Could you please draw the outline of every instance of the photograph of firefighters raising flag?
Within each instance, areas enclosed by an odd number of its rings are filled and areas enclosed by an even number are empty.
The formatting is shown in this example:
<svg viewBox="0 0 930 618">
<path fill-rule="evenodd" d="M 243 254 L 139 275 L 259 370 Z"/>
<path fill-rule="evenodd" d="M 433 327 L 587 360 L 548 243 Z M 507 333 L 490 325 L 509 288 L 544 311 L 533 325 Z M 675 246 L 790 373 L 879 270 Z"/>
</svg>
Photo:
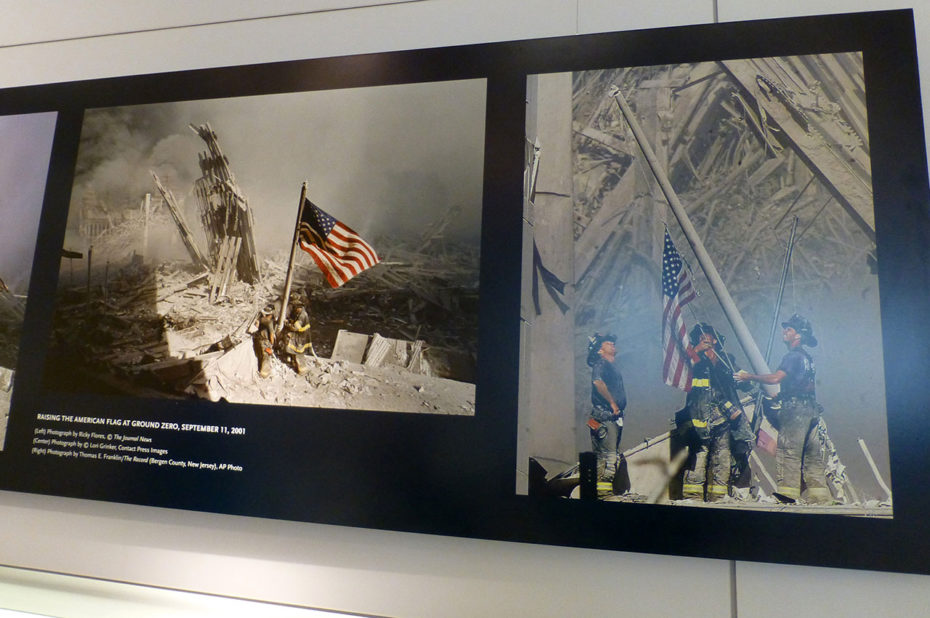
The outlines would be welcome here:
<svg viewBox="0 0 930 618">
<path fill-rule="evenodd" d="M 638 502 L 708 508 L 892 518 L 883 351 L 862 54 L 839 54 L 717 61 L 529 76 L 525 165 L 526 243 L 537 256 L 524 266 L 520 396 L 515 491 L 519 494 L 619 503 Z M 565 285 L 547 295 L 529 293 L 551 279 Z"/>
<path fill-rule="evenodd" d="M 50 352 L 43 379 L 48 390 L 287 406 L 450 415 L 474 415 L 486 83 L 479 79 L 305 92 L 94 109 L 84 115 L 58 285 Z"/>
</svg>

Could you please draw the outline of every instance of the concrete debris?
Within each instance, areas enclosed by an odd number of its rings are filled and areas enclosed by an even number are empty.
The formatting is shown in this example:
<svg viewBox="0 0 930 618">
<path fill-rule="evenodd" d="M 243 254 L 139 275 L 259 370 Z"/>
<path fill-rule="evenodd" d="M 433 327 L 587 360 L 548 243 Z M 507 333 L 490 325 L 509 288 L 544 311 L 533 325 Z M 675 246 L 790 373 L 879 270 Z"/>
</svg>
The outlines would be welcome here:
<svg viewBox="0 0 930 618">
<path fill-rule="evenodd" d="M 25 306 L 25 297 L 17 296 L 4 286 L 0 279 L 0 366 L 11 368 L 15 367 L 19 348 L 19 342 L 22 330 Z"/>
<path fill-rule="evenodd" d="M 340 334 L 337 338 L 336 348 L 339 348 L 339 336 L 346 338 L 353 338 L 357 344 L 352 351 L 357 351 L 357 346 L 359 342 L 366 346 L 362 351 L 360 362 L 367 366 L 393 365 L 403 367 L 412 372 L 427 375 L 432 375 L 429 364 L 423 353 L 424 342 L 420 340 L 413 342 L 386 338 L 377 333 L 370 337 L 340 330 Z M 342 348 L 348 348 L 344 344 Z M 361 342 L 360 338 L 365 338 Z"/>
<path fill-rule="evenodd" d="M 49 389 L 156 397 L 197 397 L 234 402 L 422 412 L 424 408 L 444 414 L 473 414 L 477 346 L 478 246 L 453 240 L 448 231 L 463 210 L 455 205 L 407 238 L 373 238 L 383 261 L 335 290 L 329 287 L 312 259 L 302 253 L 291 270 L 288 255 L 258 256 L 254 234 L 254 214 L 211 125 L 189 125 L 207 146 L 198 156 L 199 175 L 191 190 L 201 225 L 188 226 L 181 201 L 175 199 L 170 186 L 185 174 L 163 169 L 163 180 L 152 174 L 157 192 L 146 194 L 137 209 L 125 195 L 121 207 L 115 207 L 112 189 L 99 195 L 88 183 L 67 222 L 79 251 L 63 251 L 50 351 L 43 379 Z M 282 320 L 283 288 L 288 287 L 287 311 Z"/>
<path fill-rule="evenodd" d="M 243 341 L 227 351 L 218 353 L 212 358 L 207 359 L 199 373 L 191 381 L 184 391 L 215 402 L 223 399 L 230 400 L 235 398 L 235 391 L 243 385 L 254 385 L 257 378 L 257 362 L 251 341 Z"/>
<path fill-rule="evenodd" d="M 584 422 L 590 409 L 590 370 L 581 351 L 593 331 L 618 333 L 617 347 L 628 356 L 623 378 L 641 389 L 635 411 L 631 404 L 626 435 L 661 435 L 676 397 L 653 377 L 661 357 L 647 325 L 659 323 L 655 289 L 663 247 L 662 221 L 669 221 L 667 199 L 647 165 L 639 143 L 647 142 L 736 301 L 739 314 L 752 326 L 772 323 L 772 300 L 778 292 L 786 233 L 793 219 L 801 222 L 804 242 L 797 245 L 791 265 L 791 292 L 830 316 L 833 298 L 861 298 L 878 312 L 871 179 L 862 54 L 851 53 L 580 71 L 556 88 L 571 89 L 571 109 L 566 98 L 557 118 L 571 114 L 572 234 L 556 225 L 534 225 L 538 248 L 569 263 L 574 347 L 559 363 L 551 363 L 554 345 L 541 347 L 545 362 L 535 363 L 534 350 L 528 350 L 529 366 L 574 366 L 574 403 L 576 414 L 570 435 L 558 424 L 538 422 L 552 401 L 527 397 L 520 434 L 527 449 L 517 468 L 522 472 L 529 456 L 565 465 L 590 444 Z M 841 450 L 846 465 L 856 466 L 849 449 L 852 419 L 846 414 L 828 445 L 829 479 L 834 498 L 854 509 L 864 507 L 836 453 Z M 553 131 L 526 160 L 528 213 L 546 212 L 549 186 L 536 204 L 533 189 L 540 158 L 560 160 L 566 142 Z M 624 93 L 647 138 L 639 141 L 609 95 L 616 86 Z M 698 319 L 726 322 L 718 303 L 709 294 L 690 305 Z M 709 281 L 688 250 L 695 289 L 709 292 Z M 881 472 L 887 475 L 887 443 L 880 433 L 874 437 Z M 884 410 L 883 397 L 870 394 L 863 407 Z M 747 500 L 783 509 L 760 491 Z M 534 374 L 530 382 L 546 385 L 561 376 Z M 633 490 L 649 496 L 652 488 L 649 480 L 633 484 Z M 852 471 L 857 483 L 870 480 L 862 465 Z M 837 402 L 847 398 L 836 386 L 824 385 Z M 534 326 L 546 333 L 545 316 Z M 668 445 L 654 463 L 669 457 Z M 537 135 L 551 129 L 540 121 Z M 681 234 L 678 226 L 670 225 L 672 237 Z M 867 432 L 876 426 L 862 423 Z"/>
<path fill-rule="evenodd" d="M 18 342 L 18 334 L 21 328 L 24 315 L 25 305 L 24 298 L 15 295 L 0 281 L 0 347 L 0 363 L 4 362 L 6 358 L 1 350 L 6 348 L 5 343 L 12 345 L 13 341 L 7 342 L 6 339 L 11 338 L 15 335 Z"/>
<path fill-rule="evenodd" d="M 15 372 L 11 369 L 0 366 L 0 451 L 2 451 L 5 443 L 5 438 L 8 421 L 10 405 L 12 397 L 12 391 Z"/>
<path fill-rule="evenodd" d="M 239 280 L 230 281 L 224 296 L 216 305 L 210 299 L 211 276 L 194 265 L 177 262 L 150 267 L 131 261 L 108 282 L 109 294 L 104 297 L 99 286 L 93 286 L 90 298 L 83 286 L 60 289 L 53 325 L 53 343 L 45 378 L 50 388 L 161 397 L 190 397 L 246 403 L 458 414 L 474 414 L 474 384 L 462 379 L 447 379 L 442 375 L 473 375 L 473 369 L 456 373 L 455 367 L 464 363 L 462 352 L 433 350 L 426 341 L 355 333 L 337 327 L 350 323 L 355 328 L 390 326 L 392 336 L 411 326 L 405 322 L 393 320 L 392 308 L 399 306 L 406 310 L 413 295 L 397 292 L 393 299 L 354 281 L 354 293 L 331 296 L 315 292 L 310 294 L 311 334 L 316 350 L 337 351 L 333 358 L 306 353 L 304 374 L 299 375 L 275 354 L 270 359 L 268 378 L 260 377 L 252 338 L 260 309 L 279 294 L 265 281 L 252 285 Z M 415 328 L 424 333 L 446 333 L 439 341 L 454 341 L 459 335 L 423 311 Z M 439 360 L 443 374 L 430 373 L 430 356 Z M 267 259 L 273 273 L 281 265 L 276 260 Z M 355 352 L 347 342 L 362 345 Z"/>
<path fill-rule="evenodd" d="M 3 450 L 12 392 L 16 364 L 18 356 L 25 304 L 25 298 L 13 294 L 0 278 L 0 451 Z"/>
<path fill-rule="evenodd" d="M 410 370 L 473 383 L 477 355 L 478 253 L 475 247 L 435 239 L 426 250 L 416 251 L 406 244 L 395 239 L 380 239 L 375 246 L 384 247 L 381 264 L 336 289 L 314 284 L 319 274 L 308 274 L 309 304 L 314 322 L 314 346 L 318 355 L 372 365 L 381 362 L 380 355 L 388 355 L 388 348 L 393 345 L 390 362 L 407 366 Z M 378 333 L 378 337 L 351 335 L 350 331 L 357 333 Z"/>
</svg>

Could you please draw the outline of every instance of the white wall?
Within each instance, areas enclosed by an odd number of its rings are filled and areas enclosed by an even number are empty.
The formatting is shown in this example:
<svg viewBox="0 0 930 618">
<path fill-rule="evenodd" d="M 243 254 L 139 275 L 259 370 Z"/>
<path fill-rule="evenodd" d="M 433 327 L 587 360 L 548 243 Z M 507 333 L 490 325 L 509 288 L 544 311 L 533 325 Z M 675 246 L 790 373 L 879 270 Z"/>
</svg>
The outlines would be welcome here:
<svg viewBox="0 0 930 618">
<path fill-rule="evenodd" d="M 624 615 L 731 615 L 730 562 L 550 547 L 283 522 L 0 492 L 0 564 L 291 604 L 371 614 L 407 616 L 602 615 L 607 600 Z M 425 0 L 392 3 L 357 0 L 203 0 L 185 3 L 169 0 L 0 0 L 0 87 L 206 67 L 617 30 L 837 12 L 837 0 L 718 0 L 664 0 L 650 4 L 631 0 Z M 930 604 L 930 580 L 921 576 L 745 563 L 735 564 L 739 616 L 914 615 Z M 845 0 L 842 11 L 916 7 L 925 100 L 930 100 L 930 8 L 921 0 L 906 2 Z"/>
</svg>

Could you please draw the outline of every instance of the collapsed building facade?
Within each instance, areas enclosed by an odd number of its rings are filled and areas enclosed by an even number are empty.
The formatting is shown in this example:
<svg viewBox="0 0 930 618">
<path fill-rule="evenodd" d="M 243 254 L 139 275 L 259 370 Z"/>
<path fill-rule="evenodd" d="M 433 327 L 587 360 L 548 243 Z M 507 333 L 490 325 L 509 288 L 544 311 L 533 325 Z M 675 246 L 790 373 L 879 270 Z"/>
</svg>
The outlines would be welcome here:
<svg viewBox="0 0 930 618">
<path fill-rule="evenodd" d="M 524 214 L 530 231 L 525 241 L 523 306 L 524 329 L 517 467 L 519 493 L 545 473 L 550 481 L 577 462 L 578 452 L 591 449 L 584 423 L 590 407 L 590 371 L 585 363 L 587 339 L 596 331 L 615 333 L 630 401 L 625 426 L 644 442 L 626 451 L 633 479 L 636 457 L 647 460 L 637 493 L 654 501 L 669 500 L 668 483 L 682 463 L 673 459 L 668 421 L 684 402 L 684 393 L 662 384 L 660 335 L 662 292 L 659 286 L 664 232 L 667 228 L 691 267 L 699 297 L 686 312 L 686 323 L 708 322 L 738 331 L 732 312 L 753 336 L 748 346 L 766 350 L 765 362 L 777 364 L 780 353 L 770 342 L 776 323 L 795 310 L 801 310 L 826 332 L 834 363 L 856 355 L 849 331 L 865 324 L 879 357 L 881 348 L 864 74 L 859 53 L 742 60 L 534 76 L 529 82 Z M 852 406 L 857 418 L 830 417 L 830 429 L 844 462 L 871 456 L 849 436 L 860 430 L 887 454 L 880 358 L 878 363 L 852 372 L 873 385 L 861 404 L 842 397 L 843 384 L 817 384 L 825 399 Z M 713 284 L 689 246 L 705 250 L 735 304 L 730 314 L 714 296 Z M 782 316 L 772 317 L 792 225 L 797 231 Z M 862 462 L 854 476 L 860 487 L 885 486 Z M 730 348 L 747 367 L 755 360 L 746 343 L 731 336 Z M 845 298 L 853 313 L 831 304 L 831 297 Z M 695 229 L 695 239 L 684 234 L 681 215 Z M 758 466 L 759 484 L 769 491 L 763 467 Z M 871 494 L 890 503 L 880 489 Z"/>
<path fill-rule="evenodd" d="M 312 329 L 311 373 L 299 377 L 277 357 L 269 379 L 258 378 L 251 337 L 261 308 L 281 299 L 286 267 L 286 255 L 258 256 L 253 209 L 237 181 L 210 125 L 189 126 L 208 146 L 198 159 L 201 175 L 192 186 L 200 226 L 189 223 L 182 204 L 156 172 L 150 173 L 157 196 L 147 195 L 138 209 L 124 213 L 118 222 L 93 226 L 87 254 L 66 251 L 54 321 L 53 351 L 44 378 L 49 388 L 89 390 L 158 397 L 195 397 L 236 402 L 458 414 L 474 413 L 474 366 L 477 341 L 477 248 L 464 249 L 444 240 L 443 227 L 457 215 L 454 207 L 413 241 L 383 240 L 382 264 L 336 289 L 326 289 L 319 271 L 306 260 L 296 265 L 295 290 L 309 301 Z M 161 258 L 149 250 L 154 238 L 179 247 L 186 260 Z M 104 208 L 80 209 L 82 219 Z M 90 359 L 85 366 L 71 367 L 77 358 Z M 72 261 L 79 264 L 75 282 Z"/>
</svg>

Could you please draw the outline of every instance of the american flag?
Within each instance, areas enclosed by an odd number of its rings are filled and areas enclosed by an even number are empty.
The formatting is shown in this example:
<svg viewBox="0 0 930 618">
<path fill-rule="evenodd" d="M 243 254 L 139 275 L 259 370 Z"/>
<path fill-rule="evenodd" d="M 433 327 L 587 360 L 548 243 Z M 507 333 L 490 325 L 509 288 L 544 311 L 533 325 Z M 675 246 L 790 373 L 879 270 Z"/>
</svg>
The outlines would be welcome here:
<svg viewBox="0 0 930 618">
<path fill-rule="evenodd" d="M 351 229 L 306 199 L 299 225 L 299 247 L 309 253 L 333 289 L 340 286 L 361 272 L 377 264 L 380 260 L 374 249 Z"/>
<path fill-rule="evenodd" d="M 759 427 L 756 443 L 757 446 L 768 453 L 772 456 L 776 456 L 777 446 L 777 433 L 775 437 L 770 434 L 775 433 L 771 427 Z M 762 414 L 761 406 L 757 413 Z"/>
<path fill-rule="evenodd" d="M 687 344 L 685 323 L 682 317 L 682 308 L 697 296 L 686 270 L 683 266 L 683 262 L 666 228 L 664 239 L 662 274 L 662 285 L 664 306 L 662 335 L 664 352 L 663 367 L 663 376 L 665 383 L 685 391 L 690 390 L 691 374 L 690 361 L 686 353 Z"/>
</svg>

